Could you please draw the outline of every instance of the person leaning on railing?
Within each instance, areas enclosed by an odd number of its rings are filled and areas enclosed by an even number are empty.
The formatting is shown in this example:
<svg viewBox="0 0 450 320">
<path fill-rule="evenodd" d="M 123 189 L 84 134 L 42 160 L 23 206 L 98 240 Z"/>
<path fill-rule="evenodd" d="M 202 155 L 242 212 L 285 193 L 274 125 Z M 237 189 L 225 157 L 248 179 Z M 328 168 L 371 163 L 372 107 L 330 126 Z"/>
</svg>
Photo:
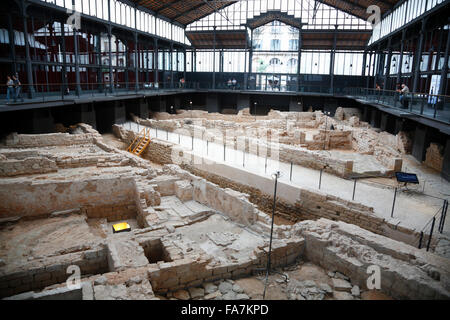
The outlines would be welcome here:
<svg viewBox="0 0 450 320">
<path fill-rule="evenodd" d="M 401 84 L 401 89 L 396 90 L 400 93 L 399 100 L 403 108 L 406 109 L 408 108 L 408 104 L 409 104 L 407 99 L 406 99 L 408 94 L 410 93 L 409 86 L 408 88 L 405 84 Z"/>
</svg>

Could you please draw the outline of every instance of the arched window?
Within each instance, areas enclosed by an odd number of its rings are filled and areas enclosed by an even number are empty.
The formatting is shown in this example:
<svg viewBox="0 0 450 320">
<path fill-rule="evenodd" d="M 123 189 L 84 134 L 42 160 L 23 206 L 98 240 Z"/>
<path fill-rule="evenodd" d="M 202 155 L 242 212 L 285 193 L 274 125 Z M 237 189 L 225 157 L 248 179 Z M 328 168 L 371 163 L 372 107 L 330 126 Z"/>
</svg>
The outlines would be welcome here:
<svg viewBox="0 0 450 320">
<path fill-rule="evenodd" d="M 298 60 L 296 58 L 292 58 L 287 61 L 287 68 L 289 73 L 297 73 Z"/>
<path fill-rule="evenodd" d="M 281 63 L 280 59 L 276 58 L 272 58 L 269 63 L 271 65 L 280 65 Z"/>
</svg>

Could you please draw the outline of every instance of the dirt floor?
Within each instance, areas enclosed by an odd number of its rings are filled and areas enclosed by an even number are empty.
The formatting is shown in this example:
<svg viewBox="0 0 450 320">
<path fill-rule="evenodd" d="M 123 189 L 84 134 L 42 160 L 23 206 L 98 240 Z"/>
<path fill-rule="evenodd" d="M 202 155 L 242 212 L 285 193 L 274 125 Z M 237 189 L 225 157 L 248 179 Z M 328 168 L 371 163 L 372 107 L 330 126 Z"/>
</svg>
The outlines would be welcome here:
<svg viewBox="0 0 450 320">
<path fill-rule="evenodd" d="M 22 221 L 13 225 L 7 226 L 3 226 L 0 230 L 0 258 L 5 261 L 8 268 L 13 269 L 28 261 L 54 255 L 59 255 L 79 250 L 85 245 L 91 242 L 99 239 L 102 235 L 95 231 L 95 228 L 88 224 L 84 216 L 76 215 L 72 215 L 67 217 L 58 217 L 46 219 L 40 219 L 29 221 Z"/>
<path fill-rule="evenodd" d="M 297 261 L 295 265 L 277 269 L 269 275 L 266 289 L 265 300 L 393 300 L 392 298 L 376 290 L 364 291 L 357 288 L 355 291 L 355 286 L 342 290 L 333 290 L 333 279 L 342 279 L 343 275 L 335 272 L 328 272 L 322 268 L 309 262 Z M 194 298 L 190 294 L 190 299 L 201 300 L 205 299 L 224 300 L 234 299 L 251 300 L 263 300 L 263 296 L 266 282 L 265 270 L 261 270 L 261 272 L 253 276 L 234 280 L 219 280 L 213 283 L 203 284 L 206 292 L 210 286 L 216 287 L 210 291 L 214 293 Z M 188 290 L 181 290 L 163 295 L 157 297 L 163 300 L 189 299 L 189 293 L 200 289 L 198 288 L 191 288 Z M 228 284 L 229 288 L 224 290 L 223 283 Z M 321 290 L 325 287 L 329 287 L 327 293 Z M 187 296 L 183 297 L 182 292 Z"/>
<path fill-rule="evenodd" d="M 294 280 L 302 281 L 313 280 L 316 284 L 325 283 L 332 286 L 332 282 L 331 278 L 324 269 L 309 262 L 300 261 L 300 262 L 293 266 L 286 267 L 278 270 L 288 276 L 288 282 L 285 282 L 285 278 L 278 274 L 270 274 L 266 291 L 266 299 L 271 300 L 285 300 L 290 299 L 288 289 L 288 283 Z M 235 283 L 242 287 L 247 295 L 252 299 L 256 300 L 261 299 L 264 291 L 265 279 L 265 275 L 262 274 L 257 276 L 235 280 Z M 354 299 L 369 300 L 391 300 L 393 299 L 378 291 L 372 291 L 363 291 L 360 297 L 354 297 Z M 337 299 L 334 294 L 325 296 L 324 300 L 335 300 Z"/>
</svg>

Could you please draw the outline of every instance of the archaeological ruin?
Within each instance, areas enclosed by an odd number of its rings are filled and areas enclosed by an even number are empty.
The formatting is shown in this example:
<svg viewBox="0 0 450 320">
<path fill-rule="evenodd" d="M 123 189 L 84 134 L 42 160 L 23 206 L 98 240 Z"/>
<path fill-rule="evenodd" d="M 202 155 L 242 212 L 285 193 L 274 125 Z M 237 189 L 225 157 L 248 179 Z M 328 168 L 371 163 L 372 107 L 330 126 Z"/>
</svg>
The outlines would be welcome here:
<svg viewBox="0 0 450 320">
<path fill-rule="evenodd" d="M 327 117 L 321 112 L 287 112 L 271 111 L 267 116 L 255 117 L 244 110 L 235 115 L 214 114 L 202 111 L 180 111 L 176 114 L 156 113 L 147 120 L 131 114 L 132 121 L 112 126 L 112 134 L 101 134 L 89 125 L 81 123 L 50 134 L 8 134 L 2 142 L 0 149 L 0 240 L 0 293 L 3 299 L 81 299 L 85 300 L 122 299 L 237 300 L 262 299 L 269 253 L 274 274 L 269 273 L 266 298 L 295 300 L 450 299 L 450 278 L 448 223 L 432 236 L 420 229 L 437 204 L 418 190 L 398 190 L 396 217 L 391 218 L 382 203 L 371 206 L 371 195 L 392 197 L 392 176 L 404 166 L 403 160 L 410 147 L 409 136 L 403 132 L 395 136 L 372 129 L 368 124 L 360 121 L 355 110 L 338 109 L 347 116 Z M 275 223 L 271 242 L 274 179 L 271 173 L 275 168 L 282 172 L 277 183 Z M 66 285 L 73 265 L 79 268 L 81 280 L 78 288 Z M 368 287 L 369 271 L 374 265 L 380 273 L 379 289 Z M 150 141 L 138 157 L 133 151 L 147 131 Z M 124 232 L 115 232 L 114 225 L 124 221 L 130 228 Z M 406 219 L 398 218 L 415 206 L 417 211 Z M 314 174 L 319 173 L 325 188 L 317 187 Z M 353 186 L 353 180 L 357 189 L 356 200 L 348 199 Z M 233 153 L 240 151 L 243 156 L 236 163 Z M 304 178 L 311 181 L 299 182 L 292 176 Z M 428 192 L 438 192 L 431 184 Z M 272 161 L 268 169 L 263 162 Z"/>
<path fill-rule="evenodd" d="M 95 317 L 84 301 L 115 300 L 111 306 L 90 305 L 102 318 L 129 319 L 141 312 L 143 317 L 169 319 L 202 318 L 281 319 L 285 313 L 304 318 L 309 305 L 314 317 L 330 311 L 331 316 L 394 316 L 384 306 L 390 303 L 403 319 L 416 308 L 430 315 L 450 299 L 450 0 L 1 0 L 0 5 L 0 121 L 0 301 L 4 317 L 21 318 L 20 311 L 29 311 L 32 316 Z M 43 300 L 63 300 L 69 305 L 57 311 Z M 119 304 L 115 301 L 145 300 L 140 306 Z M 368 304 L 383 299 L 383 306 Z"/>
</svg>

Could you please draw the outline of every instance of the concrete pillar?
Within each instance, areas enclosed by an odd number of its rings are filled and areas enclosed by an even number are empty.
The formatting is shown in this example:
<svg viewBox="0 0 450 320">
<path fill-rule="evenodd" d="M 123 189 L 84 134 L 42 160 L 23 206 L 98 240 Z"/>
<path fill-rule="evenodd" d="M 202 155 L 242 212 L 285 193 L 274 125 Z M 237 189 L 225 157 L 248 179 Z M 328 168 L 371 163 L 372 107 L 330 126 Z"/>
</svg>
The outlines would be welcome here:
<svg viewBox="0 0 450 320">
<path fill-rule="evenodd" d="M 450 181 L 450 137 L 447 141 L 444 152 L 443 165 L 442 169 L 441 176 L 448 181 Z"/>
<path fill-rule="evenodd" d="M 123 102 L 119 101 L 115 101 L 113 109 L 112 108 L 113 123 L 117 124 L 121 124 L 125 122 L 126 122 L 126 110 L 125 105 Z"/>
<path fill-rule="evenodd" d="M 28 121 L 30 133 L 35 134 L 39 134 L 50 133 L 54 132 L 54 120 L 51 113 L 49 109 L 35 109 L 30 112 Z"/>
<path fill-rule="evenodd" d="M 91 102 L 87 104 L 83 104 L 75 105 L 74 104 L 68 112 L 63 114 L 64 121 L 71 125 L 79 123 L 85 123 L 90 125 L 97 130 L 97 126 L 96 119 L 97 119 L 96 110 Z M 103 115 L 100 113 L 99 119 L 103 119 Z"/>
<path fill-rule="evenodd" d="M 140 118 L 147 119 L 149 116 L 149 107 L 147 99 L 143 98 L 140 99 L 136 101 L 131 100 L 127 101 L 126 106 L 126 112 L 127 116 L 131 113 L 140 117 Z"/>
<path fill-rule="evenodd" d="M 289 104 L 289 111 L 292 112 L 303 112 L 303 106 L 299 97 L 291 97 Z"/>
<path fill-rule="evenodd" d="M 181 97 L 176 95 L 174 95 L 168 97 L 166 105 L 168 113 L 169 112 L 171 111 L 171 107 L 173 107 L 173 112 L 175 113 L 176 110 L 180 109 L 181 105 Z"/>
<path fill-rule="evenodd" d="M 375 128 L 380 128 L 381 120 L 381 115 L 380 111 L 376 109 L 372 109 L 371 111 L 371 115 L 370 122 L 371 126 Z"/>
<path fill-rule="evenodd" d="M 248 95 L 239 94 L 237 100 L 237 110 L 239 111 L 246 108 L 250 108 L 250 96 Z"/>
<path fill-rule="evenodd" d="M 139 108 L 138 112 L 140 117 L 140 118 L 145 119 L 149 118 L 149 109 L 148 102 L 144 99 L 140 99 L 138 106 Z"/>
<path fill-rule="evenodd" d="M 218 96 L 217 94 L 208 94 L 206 98 L 206 110 L 210 113 L 216 112 L 220 112 L 220 108 Z"/>
<path fill-rule="evenodd" d="M 385 131 L 393 134 L 395 130 L 396 124 L 394 119 L 393 116 L 390 115 L 386 113 L 382 113 L 381 117 L 380 126 L 381 131 Z"/>
<path fill-rule="evenodd" d="M 394 133 L 392 133 L 396 135 L 400 132 L 404 130 L 405 122 L 405 120 L 401 118 L 396 118 L 395 120 L 395 124 Z"/>
<path fill-rule="evenodd" d="M 430 139 L 428 133 L 428 129 L 429 128 L 418 125 L 415 130 L 414 137 L 413 141 L 412 154 L 417 160 L 421 162 L 424 161 L 426 153 L 426 149 L 427 149 L 430 143 Z"/>
<path fill-rule="evenodd" d="M 152 110 L 153 110 L 157 112 L 166 112 L 166 100 L 161 98 L 162 97 L 158 97 L 157 100 L 152 103 L 151 111 Z"/>
<path fill-rule="evenodd" d="M 365 122 L 370 122 L 371 112 L 370 107 L 366 106 L 364 106 L 363 116 L 361 120 Z"/>
<path fill-rule="evenodd" d="M 83 104 L 82 106 L 81 104 L 78 114 L 78 122 L 83 123 L 90 124 L 93 128 L 97 128 L 96 121 L 96 115 L 94 106 L 91 104 Z"/>
</svg>

